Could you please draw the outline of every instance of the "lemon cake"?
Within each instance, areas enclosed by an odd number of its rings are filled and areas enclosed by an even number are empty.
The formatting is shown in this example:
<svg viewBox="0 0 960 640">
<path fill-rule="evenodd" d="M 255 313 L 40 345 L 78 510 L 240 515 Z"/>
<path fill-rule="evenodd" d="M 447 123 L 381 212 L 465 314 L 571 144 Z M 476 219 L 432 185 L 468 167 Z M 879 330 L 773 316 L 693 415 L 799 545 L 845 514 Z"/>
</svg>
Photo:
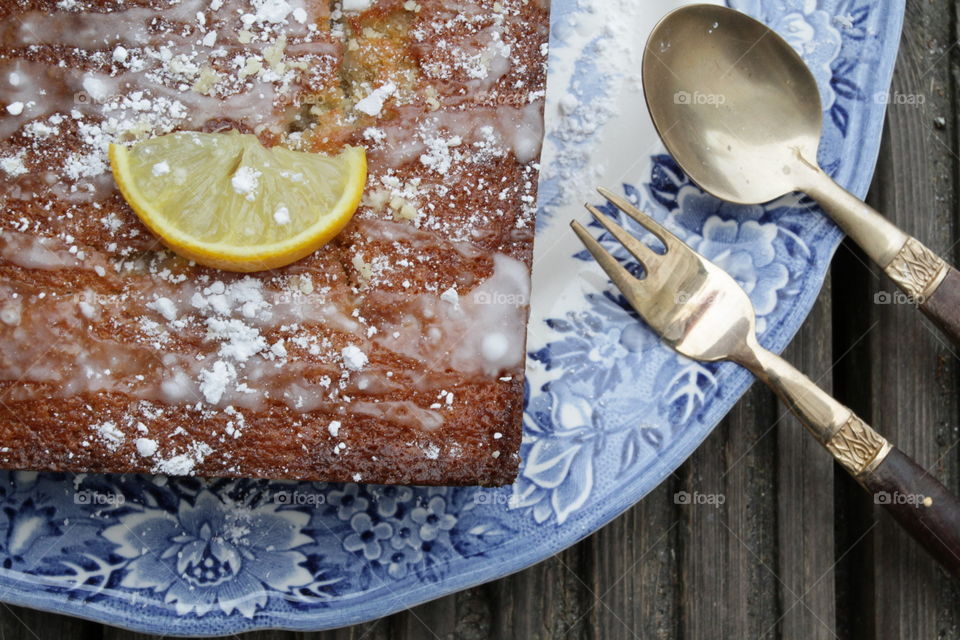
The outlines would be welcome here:
<svg viewBox="0 0 960 640">
<path fill-rule="evenodd" d="M 257 477 L 388 483 L 500 485 L 512 481 L 518 468 L 523 400 L 524 345 L 544 93 L 548 6 L 539 0 L 342 0 L 25 0 L 0 6 L 0 467 L 37 470 Z M 264 146 L 335 155 L 348 148 L 365 148 L 368 174 L 359 209 L 344 229 L 324 246 L 288 266 L 245 274 L 204 267 L 168 250 L 129 207 L 112 175 L 108 150 L 178 131 L 254 135 Z M 268 185 L 254 169 L 233 174 L 230 185 L 251 202 L 266 201 Z M 177 162 L 153 165 L 153 172 L 178 171 Z M 285 225 L 286 214 L 278 208 L 274 222 Z"/>
</svg>

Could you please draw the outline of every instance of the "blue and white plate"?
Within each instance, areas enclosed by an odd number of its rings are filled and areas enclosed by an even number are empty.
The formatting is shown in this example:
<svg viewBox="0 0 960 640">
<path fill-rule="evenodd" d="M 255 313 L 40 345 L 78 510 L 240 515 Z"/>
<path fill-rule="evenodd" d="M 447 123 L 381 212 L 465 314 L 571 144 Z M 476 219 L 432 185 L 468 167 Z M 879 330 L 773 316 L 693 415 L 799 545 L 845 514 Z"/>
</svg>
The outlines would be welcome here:
<svg viewBox="0 0 960 640">
<path fill-rule="evenodd" d="M 736 277 L 755 303 L 763 345 L 778 351 L 791 339 L 812 305 L 841 234 L 808 201 L 789 198 L 763 206 L 741 207 L 722 203 L 698 190 L 660 148 L 644 106 L 638 73 L 642 42 L 658 17 L 683 3 L 676 0 L 553 0 L 550 83 L 529 342 L 527 403 L 520 479 L 504 489 L 387 487 L 238 480 L 223 481 L 5 472 L 0 477 L 0 600 L 90 618 L 114 625 L 159 634 L 219 635 L 259 628 L 320 630 L 372 619 L 530 566 L 585 537 L 644 496 L 692 452 L 752 382 L 747 372 L 732 365 L 703 365 L 678 357 L 635 320 L 567 229 L 570 216 L 583 217 L 580 203 L 596 183 L 618 189 Z M 825 137 L 819 153 L 822 167 L 861 196 L 870 184 L 901 27 L 904 1 L 840 0 L 730 0 L 730 4 L 763 20 L 787 38 L 813 69 L 823 98 Z"/>
</svg>

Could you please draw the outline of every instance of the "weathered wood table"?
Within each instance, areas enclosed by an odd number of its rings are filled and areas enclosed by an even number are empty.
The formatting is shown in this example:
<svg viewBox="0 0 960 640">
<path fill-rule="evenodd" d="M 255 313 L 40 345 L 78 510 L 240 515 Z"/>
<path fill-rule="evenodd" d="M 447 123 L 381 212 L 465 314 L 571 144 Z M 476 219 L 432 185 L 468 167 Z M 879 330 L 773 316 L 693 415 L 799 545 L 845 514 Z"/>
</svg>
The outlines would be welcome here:
<svg viewBox="0 0 960 640">
<path fill-rule="evenodd" d="M 793 639 L 960 639 L 960 582 L 951 582 L 831 460 L 764 387 L 755 385 L 686 464 L 638 505 L 585 541 L 526 571 L 375 622 L 323 634 L 259 633 L 244 636 L 244 640 L 435 638 L 443 639 L 666 638 L 705 639 L 776 638 Z M 840 248 L 818 303 L 786 354 L 792 361 L 956 491 L 960 490 L 960 354 L 906 304 L 884 303 L 894 287 L 848 242 Z M 869 201 L 901 226 L 957 265 L 960 261 L 960 4 L 944 0 L 910 0 L 892 92 L 901 98 L 889 106 L 883 145 Z M 0 605 L 0 639 L 132 639 L 144 636 L 65 617 Z M 683 490 L 724 495 L 723 506 L 675 504 L 674 493 Z"/>
</svg>

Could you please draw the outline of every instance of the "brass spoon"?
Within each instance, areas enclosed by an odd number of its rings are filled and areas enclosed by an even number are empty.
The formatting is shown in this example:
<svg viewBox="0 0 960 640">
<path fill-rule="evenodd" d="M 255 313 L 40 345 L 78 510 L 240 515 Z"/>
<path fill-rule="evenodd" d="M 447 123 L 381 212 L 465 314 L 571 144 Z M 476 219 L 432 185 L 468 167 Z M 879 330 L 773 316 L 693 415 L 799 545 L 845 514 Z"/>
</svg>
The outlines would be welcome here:
<svg viewBox="0 0 960 640">
<path fill-rule="evenodd" d="M 655 126 L 670 153 L 689 177 L 706 191 L 722 199 L 741 204 L 761 204 L 798 190 L 814 198 L 825 211 L 956 344 L 960 345 L 960 274 L 932 251 L 885 219 L 882 215 L 834 182 L 816 163 L 823 119 L 817 83 L 799 55 L 777 33 L 745 14 L 717 5 L 688 5 L 669 14 L 652 30 L 643 57 L 643 85 L 647 104 Z"/>
</svg>

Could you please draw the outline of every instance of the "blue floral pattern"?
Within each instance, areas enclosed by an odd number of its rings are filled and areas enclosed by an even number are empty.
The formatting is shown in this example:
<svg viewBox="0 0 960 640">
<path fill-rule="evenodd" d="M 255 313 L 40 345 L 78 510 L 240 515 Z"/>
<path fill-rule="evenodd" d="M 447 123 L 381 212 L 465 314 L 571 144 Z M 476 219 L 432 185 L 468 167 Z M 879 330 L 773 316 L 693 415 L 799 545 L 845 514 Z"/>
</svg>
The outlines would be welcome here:
<svg viewBox="0 0 960 640">
<path fill-rule="evenodd" d="M 530 320 L 549 337 L 530 353 L 521 471 L 514 486 L 501 488 L 384 487 L 367 485 L 0 472 L 0 598 L 6 601 L 90 617 L 151 633 L 197 635 L 234 633 L 257 628 L 319 629 L 336 627 L 372 618 L 523 568 L 577 541 L 640 498 L 679 465 L 744 391 L 750 378 L 736 366 L 694 363 L 671 352 L 640 322 L 613 288 L 590 291 L 570 312 Z M 783 348 L 811 306 L 840 234 L 806 200 L 789 198 L 763 206 L 745 207 L 718 202 L 694 186 L 667 155 L 654 155 L 649 175 L 621 185 L 622 193 L 736 277 L 756 305 L 762 342 L 773 349 Z M 882 104 L 867 99 L 888 88 L 904 3 L 874 3 L 867 0 L 730 0 L 730 4 L 771 24 L 804 56 L 818 80 L 826 119 L 820 158 L 823 166 L 852 191 L 863 193 L 868 185 L 883 113 Z M 554 0 L 554 47 L 563 47 L 562 28 L 581 7 L 573 0 Z M 588 262 L 582 251 L 566 259 L 572 273 Z M 596 227 L 600 241 L 626 261 L 621 248 Z M 640 236 L 642 231 L 606 204 L 604 209 Z M 570 91 L 602 93 L 610 88 L 580 83 Z M 590 68 L 589 46 L 578 54 L 581 68 Z M 541 214 L 542 225 L 558 223 Z"/>
<path fill-rule="evenodd" d="M 173 604 L 178 615 L 192 613 L 202 616 L 217 606 L 225 615 L 237 611 L 248 617 L 265 604 L 267 589 L 288 592 L 297 587 L 304 587 L 312 582 L 311 573 L 302 565 L 307 557 L 295 549 L 313 541 L 301 531 L 310 519 L 308 515 L 298 511 L 278 512 L 277 504 L 265 503 L 254 506 L 227 500 L 204 489 L 192 501 L 180 501 L 175 514 L 166 509 L 138 505 L 117 517 L 117 523 L 101 532 L 102 537 L 116 545 L 114 553 L 129 560 L 119 586 L 128 588 L 147 589 L 162 594 L 164 603 Z"/>
</svg>

